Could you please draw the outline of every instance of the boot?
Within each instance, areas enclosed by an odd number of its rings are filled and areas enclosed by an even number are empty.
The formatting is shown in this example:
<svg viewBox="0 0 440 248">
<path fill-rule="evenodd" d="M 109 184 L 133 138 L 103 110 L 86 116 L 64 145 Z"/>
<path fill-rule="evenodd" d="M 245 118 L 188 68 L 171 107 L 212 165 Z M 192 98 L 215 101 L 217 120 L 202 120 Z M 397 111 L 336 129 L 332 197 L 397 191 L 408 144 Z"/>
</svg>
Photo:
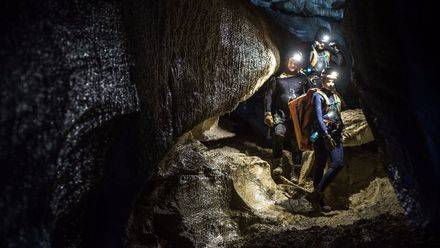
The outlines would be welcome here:
<svg viewBox="0 0 440 248">
<path fill-rule="evenodd" d="M 321 193 L 320 196 L 319 203 L 321 211 L 322 212 L 326 213 L 332 211 L 331 207 L 326 204 L 325 203 L 323 193 Z"/>
<path fill-rule="evenodd" d="M 291 180 L 293 183 L 298 184 L 298 182 L 299 180 L 297 175 L 295 174 L 297 173 L 292 173 Z"/>
<path fill-rule="evenodd" d="M 283 173 L 283 170 L 281 166 L 281 158 L 274 158 L 272 164 L 273 171 L 272 169 L 271 173 L 272 171 L 272 177 L 274 181 L 278 184 L 281 183 L 280 177 Z"/>
<path fill-rule="evenodd" d="M 314 210 L 318 212 L 322 212 L 326 213 L 332 211 L 331 207 L 324 203 L 324 196 L 323 192 L 320 192 L 316 190 L 315 190 L 305 198 L 311 203 Z"/>
<path fill-rule="evenodd" d="M 273 175 L 277 177 L 281 176 L 283 174 L 283 170 L 282 167 L 279 166 L 277 167 L 273 170 Z"/>
<path fill-rule="evenodd" d="M 320 193 L 316 190 L 313 191 L 313 192 L 307 195 L 306 194 L 306 199 L 311 203 L 314 211 L 319 212 L 321 211 L 320 206 Z"/>
<path fill-rule="evenodd" d="M 331 207 L 327 205 L 323 204 L 325 205 L 320 206 L 321 212 L 327 213 L 332 211 Z"/>
<path fill-rule="evenodd" d="M 272 169 L 273 167 L 272 174 L 274 176 L 279 176 L 283 174 L 283 170 L 281 166 L 281 158 L 274 158 L 272 164 Z"/>
<path fill-rule="evenodd" d="M 300 173 L 301 165 L 299 165 L 299 170 L 297 165 L 294 165 L 291 173 L 291 181 L 297 184 L 298 184 L 299 178 L 299 176 L 298 176 Z"/>
</svg>

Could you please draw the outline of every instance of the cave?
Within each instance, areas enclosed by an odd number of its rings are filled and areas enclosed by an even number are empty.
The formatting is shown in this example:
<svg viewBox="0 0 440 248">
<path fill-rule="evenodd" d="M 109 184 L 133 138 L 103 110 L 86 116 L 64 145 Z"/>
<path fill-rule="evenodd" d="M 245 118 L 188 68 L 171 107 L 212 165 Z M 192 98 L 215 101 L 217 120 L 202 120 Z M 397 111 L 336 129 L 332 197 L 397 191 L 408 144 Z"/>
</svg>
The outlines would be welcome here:
<svg viewBox="0 0 440 248">
<path fill-rule="evenodd" d="M 216 0 L 208 2 L 191 0 L 139 1 L 12 1 L 6 0 L 1 9 L 0 68 L 1 72 L 0 179 L 0 247 L 372 247 L 439 247 L 440 214 L 439 115 L 435 89 L 436 68 L 435 53 L 427 49 L 432 40 L 423 28 L 435 24 L 435 9 L 428 4 L 405 1 L 316 0 L 294 1 L 252 0 Z M 269 129 L 264 125 L 263 98 L 270 80 L 280 75 L 293 49 L 307 49 L 320 27 L 329 28 L 346 61 L 336 86 L 347 105 L 342 110 L 342 119 L 351 136 L 344 144 L 344 167 L 323 194 L 333 212 L 316 214 L 306 196 L 314 189 L 310 177 L 314 157 L 313 152 L 302 152 L 300 168 L 294 165 L 292 152 L 285 148 L 281 160 L 286 172 L 287 183 L 276 183 L 271 176 L 272 152 Z M 297 175 L 297 183 L 291 184 L 293 174 Z"/>
</svg>

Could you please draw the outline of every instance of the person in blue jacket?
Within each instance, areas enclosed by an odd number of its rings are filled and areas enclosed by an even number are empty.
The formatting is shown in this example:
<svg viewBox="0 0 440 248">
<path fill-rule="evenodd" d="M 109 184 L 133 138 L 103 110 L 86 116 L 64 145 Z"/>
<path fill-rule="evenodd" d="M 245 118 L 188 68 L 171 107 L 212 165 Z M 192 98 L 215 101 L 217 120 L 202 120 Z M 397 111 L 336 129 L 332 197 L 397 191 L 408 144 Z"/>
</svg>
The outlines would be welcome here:
<svg viewBox="0 0 440 248">
<path fill-rule="evenodd" d="M 314 169 L 313 177 L 314 191 L 311 195 L 311 200 L 315 207 L 325 212 L 332 210 L 324 202 L 323 197 L 323 193 L 326 188 L 333 180 L 343 167 L 343 123 L 341 117 L 341 99 L 336 92 L 334 85 L 334 80 L 336 80 L 338 75 L 335 71 L 331 72 L 323 72 L 321 84 L 318 91 L 313 94 L 313 103 L 315 118 L 315 127 L 312 133 L 311 137 L 315 154 Z M 327 171 L 324 175 L 324 169 L 329 159 L 329 166 Z"/>
</svg>

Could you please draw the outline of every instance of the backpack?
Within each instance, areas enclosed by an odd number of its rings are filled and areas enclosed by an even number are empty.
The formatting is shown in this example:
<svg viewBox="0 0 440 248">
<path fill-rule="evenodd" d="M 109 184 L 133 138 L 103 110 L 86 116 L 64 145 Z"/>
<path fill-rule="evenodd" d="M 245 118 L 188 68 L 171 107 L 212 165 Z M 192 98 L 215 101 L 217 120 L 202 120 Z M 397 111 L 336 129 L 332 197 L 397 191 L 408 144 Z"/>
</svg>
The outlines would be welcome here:
<svg viewBox="0 0 440 248">
<path fill-rule="evenodd" d="M 291 115 L 292 120 L 294 124 L 294 129 L 297 142 L 299 149 L 303 151 L 313 150 L 313 146 L 310 138 L 311 134 L 315 121 L 314 109 L 313 102 L 313 94 L 316 93 L 320 94 L 324 99 L 325 104 L 329 107 L 329 100 L 326 94 L 321 91 L 317 88 L 310 88 L 308 92 L 289 102 L 289 108 Z M 336 94 L 334 94 L 335 102 L 339 104 L 338 108 L 339 108 L 341 100 Z"/>
</svg>

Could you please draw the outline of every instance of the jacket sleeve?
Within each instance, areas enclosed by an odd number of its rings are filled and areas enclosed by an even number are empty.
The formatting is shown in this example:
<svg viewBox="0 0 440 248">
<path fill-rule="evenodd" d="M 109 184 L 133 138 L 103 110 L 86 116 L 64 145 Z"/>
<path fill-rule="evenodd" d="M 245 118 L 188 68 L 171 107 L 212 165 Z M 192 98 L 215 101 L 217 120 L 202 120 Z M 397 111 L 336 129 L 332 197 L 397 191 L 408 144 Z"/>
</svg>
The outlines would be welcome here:
<svg viewBox="0 0 440 248">
<path fill-rule="evenodd" d="M 318 132 L 322 135 L 328 135 L 328 131 L 323 119 L 322 105 L 323 97 L 317 93 L 314 93 L 313 96 L 313 103 L 317 122 L 318 126 Z"/>
<path fill-rule="evenodd" d="M 264 109 L 265 113 L 270 112 L 271 112 L 272 108 L 272 105 L 273 95 L 275 91 L 276 83 L 276 78 L 272 77 L 269 82 L 269 86 L 267 89 L 264 99 Z"/>
</svg>

